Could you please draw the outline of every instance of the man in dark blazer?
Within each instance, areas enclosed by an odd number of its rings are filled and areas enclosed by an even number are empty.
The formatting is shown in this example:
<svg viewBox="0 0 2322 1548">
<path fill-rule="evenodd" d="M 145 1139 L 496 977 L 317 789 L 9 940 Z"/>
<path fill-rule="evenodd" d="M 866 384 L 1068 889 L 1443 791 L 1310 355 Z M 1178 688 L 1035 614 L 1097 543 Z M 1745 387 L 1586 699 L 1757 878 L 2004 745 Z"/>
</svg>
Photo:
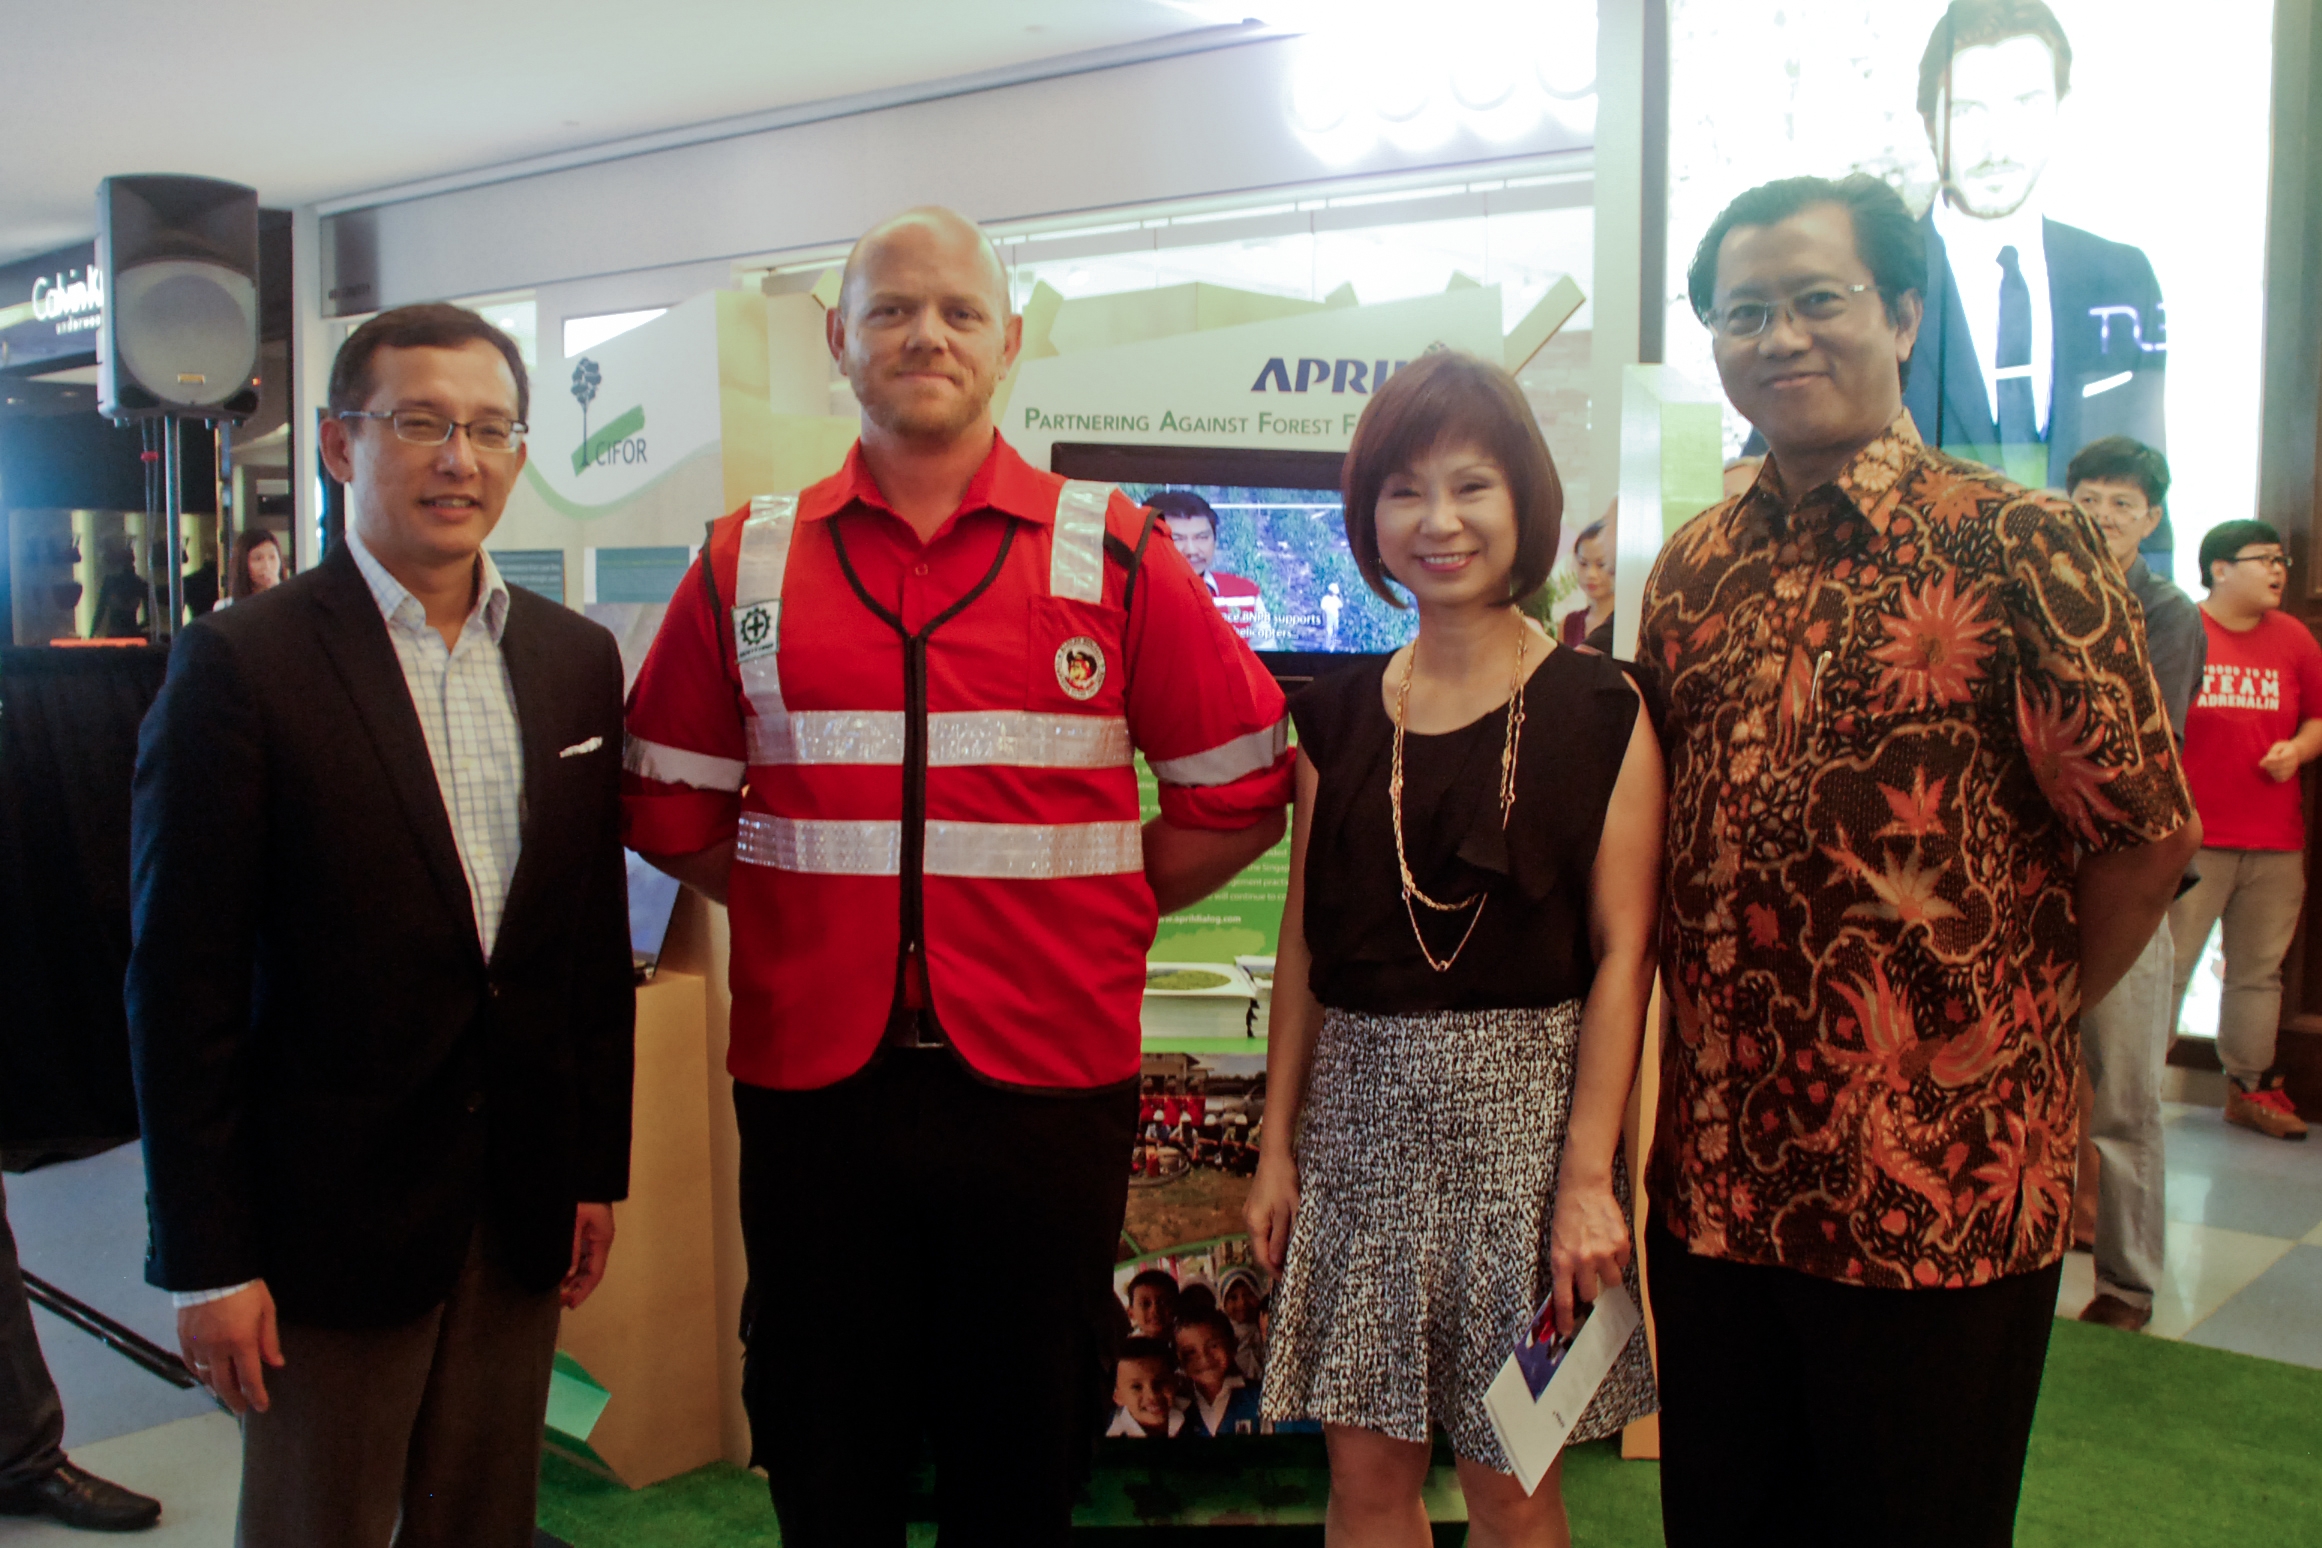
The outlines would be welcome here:
<svg viewBox="0 0 2322 1548">
<path fill-rule="evenodd" d="M 2141 250 L 2044 217 L 2037 202 L 2060 105 L 2070 88 L 2070 42 L 2042 0 L 1955 0 L 1931 36 L 1920 66 L 1918 104 L 1942 181 L 1922 224 L 1928 263 L 1925 316 L 1906 385 L 1905 403 L 1925 441 L 2004 471 L 2026 485 L 2063 489 L 2070 459 L 2087 443 L 2114 434 L 2164 448 L 2165 310 L 2155 271 Z M 2040 317 L 2023 314 L 2016 347 L 2005 336 L 2011 284 L 2027 309 L 2046 294 Z M 2141 547 L 2165 574 L 2173 536 L 2166 521 Z M 2009 393 L 2019 393 L 2016 423 L 2010 426 Z"/>
<path fill-rule="evenodd" d="M 347 538 L 314 570 L 185 629 L 142 733 L 135 785 L 129 1020 L 149 1179 L 149 1281 L 175 1293 L 187 1362 L 245 1422 L 239 1548 L 528 1547 L 558 1307 L 579 1305 L 602 1276 L 627 1178 L 634 1012 L 619 824 L 622 673 L 613 637 L 571 611 L 505 584 L 483 549 L 524 461 L 525 368 L 512 342 L 469 311 L 432 305 L 383 313 L 350 336 L 334 365 L 320 451 L 348 492 Z"/>
</svg>

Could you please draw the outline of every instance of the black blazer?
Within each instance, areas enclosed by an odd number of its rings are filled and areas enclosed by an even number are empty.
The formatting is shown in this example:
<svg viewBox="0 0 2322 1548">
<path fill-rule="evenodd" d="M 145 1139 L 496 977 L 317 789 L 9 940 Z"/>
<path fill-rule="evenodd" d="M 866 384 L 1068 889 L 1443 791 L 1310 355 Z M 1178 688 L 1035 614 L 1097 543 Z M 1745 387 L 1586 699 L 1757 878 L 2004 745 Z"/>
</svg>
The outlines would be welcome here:
<svg viewBox="0 0 2322 1548">
<path fill-rule="evenodd" d="M 2052 220 L 2043 221 L 2043 239 L 2049 279 L 2053 348 L 2046 484 L 2061 490 L 2071 458 L 2092 440 L 2123 433 L 2164 452 L 2165 312 L 2155 273 L 2143 251 Z M 1999 438 L 1980 361 L 1955 286 L 1946 248 L 1930 213 L 1920 220 L 1929 265 L 1925 312 L 1904 397 L 1923 440 L 1955 454 L 1997 466 Z M 2173 537 L 2165 523 L 2142 546 L 2148 552 L 2167 553 Z"/>
<path fill-rule="evenodd" d="M 533 1291 L 552 1288 L 568 1265 L 576 1201 L 616 1201 L 627 1192 L 634 1006 L 619 809 L 623 673 L 612 636 L 571 611 L 515 587 L 501 642 L 523 732 L 524 840 L 490 961 L 483 956 L 449 820 L 398 660 L 373 596 L 344 546 L 317 568 L 190 626 L 178 637 L 163 690 L 143 724 L 134 786 L 132 951 L 126 999 L 149 1182 L 149 1282 L 172 1291 L 219 1288 L 263 1277 L 284 1319 L 326 1326 L 382 1325 L 417 1317 L 448 1295 L 480 1218 L 516 1278 Z"/>
</svg>

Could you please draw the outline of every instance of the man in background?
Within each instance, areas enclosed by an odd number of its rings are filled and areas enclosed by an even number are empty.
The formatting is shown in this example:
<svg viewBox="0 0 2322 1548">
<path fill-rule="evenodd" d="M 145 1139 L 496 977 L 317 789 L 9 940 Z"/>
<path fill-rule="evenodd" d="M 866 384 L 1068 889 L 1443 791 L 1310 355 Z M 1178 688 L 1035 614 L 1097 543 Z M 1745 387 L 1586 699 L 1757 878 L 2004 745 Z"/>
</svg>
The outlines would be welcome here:
<svg viewBox="0 0 2322 1548">
<path fill-rule="evenodd" d="M 2165 919 L 2113 991 L 2081 1013 L 2082 1052 L 2093 1101 L 2084 1119 L 2078 1196 L 2095 1201 L 2094 1245 L 2096 1292 L 2079 1319 L 2134 1332 L 2148 1324 L 2162 1269 L 2166 1233 L 2164 1142 L 2159 1086 L 2172 1029 L 2174 967 L 2170 929 Z M 2127 437 L 2114 435 L 2082 447 L 2068 467 L 2067 488 L 2073 503 L 2095 524 L 2143 614 L 2146 649 L 2177 746 L 2182 752 L 2189 706 L 2201 677 L 2207 644 L 2198 608 L 2170 579 L 2152 572 L 2138 547 L 2163 521 L 2171 474 L 2161 452 Z"/>
<path fill-rule="evenodd" d="M 2043 217 L 2040 185 L 2054 146 L 2059 109 L 2071 86 L 2072 46 L 2042 0 L 1954 0 L 1930 37 L 1920 65 L 1917 101 L 1941 181 L 1922 225 L 1927 257 L 1926 311 L 1905 400 L 1923 437 L 1946 450 L 1988 464 L 2029 487 L 2066 488 L 2069 459 L 2080 446 L 2117 433 L 2164 450 L 2165 315 L 2153 268 L 2143 251 Z M 2166 571 L 2173 538 L 2165 516 L 2143 547 Z"/>
<path fill-rule="evenodd" d="M 2281 1006 L 2281 964 L 2296 933 L 2305 889 L 2305 827 L 2300 769 L 2322 754 L 2322 650 L 2305 624 L 2280 609 L 2291 562 L 2276 530 L 2262 521 L 2224 522 L 2204 535 L 2199 550 L 2207 596 L 2200 610 L 2208 644 L 2202 682 L 2187 719 L 2184 763 L 2206 836 L 2195 864 L 2199 880 L 2171 908 L 2170 929 L 2177 948 L 2171 1028 L 2177 1026 L 2186 987 L 2213 928 L 2222 923 L 2223 990 L 2216 1033 L 2218 1055 L 2229 1079 L 2224 1119 L 2279 1140 L 2303 1140 L 2308 1132 L 2274 1067 Z"/>
<path fill-rule="evenodd" d="M 1187 490 L 1165 490 L 1150 496 L 1145 504 L 1163 516 L 1175 548 L 1185 557 L 1215 604 L 1239 637 L 1256 650 L 1277 649 L 1275 629 L 1260 586 L 1254 581 L 1215 568 L 1219 516 L 1204 497 Z"/>
<path fill-rule="evenodd" d="M 71 1528 L 122 1533 L 152 1526 L 161 1514 L 161 1502 L 124 1488 L 74 1465 L 63 1451 L 64 1412 L 39 1344 L 13 1238 L 7 1222 L 4 1186 L 0 1188 L 0 1516 L 42 1516 Z"/>
<path fill-rule="evenodd" d="M 134 785 L 132 945 L 126 1004 L 148 1174 L 150 1282 L 173 1293 L 187 1364 L 244 1422 L 238 1548 L 480 1548 L 531 1548 L 542 1429 L 560 1308 L 578 1306 L 602 1279 L 628 1171 L 634 1005 L 619 824 L 622 670 L 613 637 L 576 613 L 506 583 L 484 549 L 525 460 L 526 371 L 514 342 L 470 311 L 433 304 L 382 312 L 347 338 L 332 368 L 319 452 L 348 495 L 346 538 L 315 568 L 181 631 L 160 696 L 143 723 Z"/>
</svg>

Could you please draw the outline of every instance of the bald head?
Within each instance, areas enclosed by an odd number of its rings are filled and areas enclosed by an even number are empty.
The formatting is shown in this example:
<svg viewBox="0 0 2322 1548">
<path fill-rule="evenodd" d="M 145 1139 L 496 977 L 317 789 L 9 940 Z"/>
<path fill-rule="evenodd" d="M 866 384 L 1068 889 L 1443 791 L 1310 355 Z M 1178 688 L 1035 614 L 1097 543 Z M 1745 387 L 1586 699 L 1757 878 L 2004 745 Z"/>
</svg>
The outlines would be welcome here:
<svg viewBox="0 0 2322 1548">
<path fill-rule="evenodd" d="M 1006 273 L 992 244 L 977 227 L 949 209 L 912 209 L 879 225 L 857 242 L 844 271 L 840 302 L 825 318 L 829 347 L 851 383 L 864 415 L 866 442 L 939 448 L 968 445 L 991 434 L 989 405 L 1018 351 L 1021 324 L 1010 309 Z"/>
<path fill-rule="evenodd" d="M 940 206 L 919 206 L 888 218 L 863 235 L 850 251 L 842 275 L 841 310 L 851 313 L 858 307 L 867 277 L 878 270 L 889 254 L 910 259 L 972 264 L 988 285 L 986 293 L 1001 318 L 1012 314 L 1006 269 L 994 245 L 982 229 L 953 210 Z"/>
</svg>

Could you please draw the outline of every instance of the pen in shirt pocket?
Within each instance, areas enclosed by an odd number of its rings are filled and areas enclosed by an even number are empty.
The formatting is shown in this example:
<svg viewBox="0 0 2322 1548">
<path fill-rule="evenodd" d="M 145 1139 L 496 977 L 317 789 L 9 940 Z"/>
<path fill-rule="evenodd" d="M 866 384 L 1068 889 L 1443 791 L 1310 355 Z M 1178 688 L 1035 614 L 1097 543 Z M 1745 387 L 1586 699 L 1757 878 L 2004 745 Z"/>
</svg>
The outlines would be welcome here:
<svg viewBox="0 0 2322 1548">
<path fill-rule="evenodd" d="M 1802 745 L 1818 745 L 1821 736 L 1820 689 L 1824 674 L 1832 658 L 1832 652 L 1826 649 L 1816 656 L 1803 703 L 1794 697 L 1790 702 L 1796 706 L 1793 727 L 1787 738 L 1787 755 L 1795 755 Z"/>
</svg>

